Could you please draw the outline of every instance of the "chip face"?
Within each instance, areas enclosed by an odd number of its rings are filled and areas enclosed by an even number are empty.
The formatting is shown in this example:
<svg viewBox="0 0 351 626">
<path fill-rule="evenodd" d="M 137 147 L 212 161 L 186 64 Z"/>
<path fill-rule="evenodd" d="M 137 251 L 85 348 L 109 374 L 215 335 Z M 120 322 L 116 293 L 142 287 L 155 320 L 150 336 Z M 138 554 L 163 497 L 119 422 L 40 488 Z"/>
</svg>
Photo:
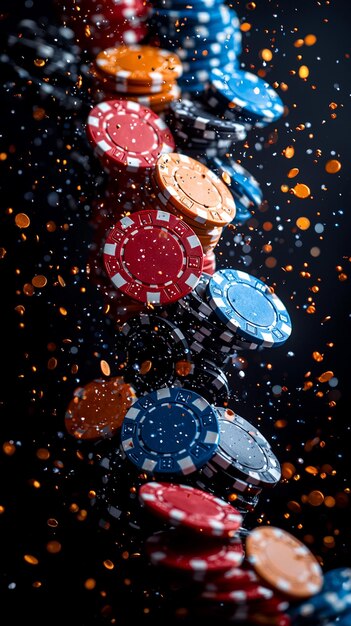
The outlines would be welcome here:
<svg viewBox="0 0 351 626">
<path fill-rule="evenodd" d="M 96 64 L 100 71 L 110 77 L 122 80 L 126 80 L 130 83 L 142 83 L 161 84 L 166 81 L 175 80 L 182 74 L 182 66 L 180 60 L 177 55 L 168 51 L 163 49 L 145 45 L 130 45 L 128 46 L 120 46 L 103 50 L 97 55 Z"/>
<path fill-rule="evenodd" d="M 248 558 L 258 575 L 276 590 L 296 599 L 307 598 L 319 592 L 323 584 L 323 575 L 322 570 L 317 560 L 308 548 L 291 534 L 279 528 L 268 526 L 264 526 L 254 529 L 248 536 L 246 542 L 246 549 Z"/>
<path fill-rule="evenodd" d="M 217 68 L 211 69 L 210 82 L 211 88 L 217 97 L 224 106 L 235 106 L 231 109 L 240 116 L 240 112 L 245 115 L 247 120 L 258 127 L 262 127 L 280 118 L 284 111 L 284 106 L 277 92 L 266 82 L 254 74 L 238 69 L 234 69 L 228 74 Z"/>
<path fill-rule="evenodd" d="M 140 398 L 128 412 L 123 423 L 121 436 L 122 446 L 127 457 L 140 469 L 149 473 L 162 473 L 175 475 L 192 473 L 205 464 L 213 455 L 218 445 L 219 431 L 217 414 L 215 408 L 195 392 L 183 389 L 162 388 Z"/>
<path fill-rule="evenodd" d="M 104 248 L 104 262 L 107 273 L 115 287 L 135 300 L 146 304 L 165 305 L 175 301 L 187 294 L 195 287 L 201 274 L 203 263 L 203 251 L 199 240 L 191 228 L 183 221 L 164 211 L 147 210 L 134 213 L 118 221 L 108 234 Z"/>
<path fill-rule="evenodd" d="M 290 317 L 282 301 L 271 291 L 267 285 L 255 277 L 243 272 L 232 269 L 218 270 L 210 280 L 207 287 L 207 293 L 211 307 L 220 320 L 233 332 L 244 339 L 265 347 L 274 347 L 284 344 L 290 335 L 292 330 Z"/>
<path fill-rule="evenodd" d="M 222 537 L 233 536 L 241 524 L 242 518 L 232 505 L 204 491 L 185 485 L 151 482 L 142 486 L 139 491 L 139 497 L 146 507 L 156 514 L 166 519 L 169 523 L 186 527 L 204 535 Z"/>
<path fill-rule="evenodd" d="M 96 105 L 89 114 L 87 122 L 87 134 L 97 156 L 111 168 L 120 168 L 132 172 L 151 170 L 154 166 L 159 155 L 173 150 L 175 145 L 171 132 L 163 121 L 156 113 L 136 102 L 124 100 L 110 100 Z"/>
<path fill-rule="evenodd" d="M 178 153 L 173 153 L 165 155 L 161 155 L 157 161 L 154 175 L 162 195 L 173 205 L 196 222 L 221 227 L 227 225 L 234 219 L 236 210 L 233 196 L 227 187 L 215 174 L 199 161 Z"/>
</svg>

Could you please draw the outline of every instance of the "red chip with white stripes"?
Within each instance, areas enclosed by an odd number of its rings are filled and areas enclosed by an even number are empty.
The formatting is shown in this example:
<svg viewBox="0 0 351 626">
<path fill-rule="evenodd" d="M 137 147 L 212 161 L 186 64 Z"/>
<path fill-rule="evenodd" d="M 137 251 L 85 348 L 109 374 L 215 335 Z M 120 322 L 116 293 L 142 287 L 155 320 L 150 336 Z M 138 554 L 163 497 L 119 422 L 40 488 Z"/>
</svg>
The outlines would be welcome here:
<svg viewBox="0 0 351 626">
<path fill-rule="evenodd" d="M 152 512 L 166 519 L 171 525 L 179 525 L 193 530 L 204 535 L 222 537 L 228 537 L 233 536 L 240 526 L 242 521 L 242 516 L 233 506 L 209 493 L 193 487 L 180 484 L 150 482 L 145 484 L 140 488 L 139 497 L 146 507 Z"/>
<path fill-rule="evenodd" d="M 182 220 L 164 211 L 144 210 L 132 214 L 119 220 L 109 232 L 106 239 L 103 252 L 105 269 L 114 286 L 133 299 L 145 304 L 164 305 L 177 301 L 195 288 L 202 273 L 203 259 L 203 251 L 200 241 L 191 228 Z"/>
<path fill-rule="evenodd" d="M 123 169 L 127 171 L 137 173 L 151 171 L 154 166 L 159 155 L 173 151 L 175 147 L 174 139 L 170 130 L 163 120 L 150 109 L 138 103 L 127 100 L 109 100 L 97 104 L 91 111 L 87 120 L 87 135 L 96 155 L 100 158 L 104 166 L 113 170 Z"/>
</svg>

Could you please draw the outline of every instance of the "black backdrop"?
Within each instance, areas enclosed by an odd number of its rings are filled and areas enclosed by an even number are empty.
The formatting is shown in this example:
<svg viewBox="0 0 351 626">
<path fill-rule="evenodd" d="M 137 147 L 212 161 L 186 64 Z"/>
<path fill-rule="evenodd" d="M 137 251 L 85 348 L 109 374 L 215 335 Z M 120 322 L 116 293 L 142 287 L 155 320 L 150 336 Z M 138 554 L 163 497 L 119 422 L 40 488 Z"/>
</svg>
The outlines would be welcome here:
<svg viewBox="0 0 351 626">
<path fill-rule="evenodd" d="M 0 245 L 3 249 L 0 263 L 2 292 L 1 442 L 0 593 L 4 598 L 5 625 L 22 613 L 44 623 L 56 623 L 61 615 L 75 624 L 120 623 L 168 620 L 175 610 L 138 553 L 150 528 L 136 504 L 130 505 L 129 488 L 136 483 L 132 471 L 119 476 L 126 509 L 119 524 L 104 530 L 89 502 L 89 491 L 98 485 L 97 469 L 89 462 L 89 450 L 65 436 L 63 413 L 74 388 L 100 375 L 101 358 L 116 366 L 113 326 L 103 314 L 101 296 L 87 279 L 85 271 L 90 234 L 88 223 L 90 202 L 103 183 L 98 163 L 90 156 L 91 175 L 72 154 L 90 154 L 83 137 L 73 133 L 73 121 L 63 110 L 48 108 L 43 119 L 34 119 L 39 101 L 25 94 L 21 98 L 2 88 L 1 184 L 2 193 Z M 280 461 L 296 468 L 291 479 L 285 464 L 285 478 L 273 492 L 265 493 L 250 523 L 254 527 L 258 519 L 285 528 L 309 545 L 326 570 L 350 563 L 349 363 L 350 345 L 350 133 L 350 48 L 348 3 L 340 1 L 273 2 L 258 0 L 254 9 L 243 2 L 233 2 L 241 21 L 252 24 L 244 39 L 242 62 L 251 71 L 265 70 L 267 81 L 278 86 L 288 112 L 276 125 L 249 134 L 247 141 L 236 148 L 233 155 L 259 179 L 265 198 L 264 206 L 247 225 L 226 233 L 218 252 L 218 267 L 239 267 L 268 281 L 286 304 L 293 321 L 293 336 L 282 348 L 250 354 L 229 369 L 233 409 L 258 425 L 271 442 Z M 55 16 L 50 3 L 4 3 L 1 29 L 3 40 L 21 17 Z M 312 195 L 302 200 L 281 187 L 293 188 L 296 183 L 308 184 Z M 36 274 L 46 275 L 47 285 L 28 296 L 24 293 Z M 317 37 L 316 45 L 297 48 L 293 42 L 313 32 Z M 21 212 L 30 216 L 30 227 L 23 229 L 16 227 L 15 216 Z M 343 168 L 333 176 L 324 167 L 330 159 L 339 160 Z M 309 496 L 312 491 L 321 491 L 323 503 L 314 507 Z M 263 48 L 271 49 L 274 57 L 266 65 L 259 56 Z M 300 216 L 310 219 L 310 228 L 301 231 L 295 223 Z M 305 81 L 298 76 L 299 65 L 307 65 L 311 73 Z M 284 154 L 286 146 L 295 146 L 295 156 L 288 160 Z M 324 372 L 333 371 L 331 383 L 318 381 Z M 95 579 L 95 590 L 84 590 L 84 580 Z M 58 554 L 49 553 L 52 540 L 60 543 Z M 297 178 L 288 179 L 288 171 L 298 167 Z M 58 360 L 55 369 L 48 369 L 49 358 Z M 106 559 L 114 562 L 113 570 L 103 565 Z M 322 361 L 313 358 L 315 351 L 324 356 Z M 54 233 L 47 225 L 55 222 Z"/>
</svg>

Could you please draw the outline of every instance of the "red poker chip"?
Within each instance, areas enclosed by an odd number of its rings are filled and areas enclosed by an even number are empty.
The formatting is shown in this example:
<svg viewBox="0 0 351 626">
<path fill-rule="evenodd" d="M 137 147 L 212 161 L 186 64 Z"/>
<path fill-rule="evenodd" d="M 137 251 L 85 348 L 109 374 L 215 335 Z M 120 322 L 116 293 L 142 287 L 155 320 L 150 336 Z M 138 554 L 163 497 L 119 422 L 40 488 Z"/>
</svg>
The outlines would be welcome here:
<svg viewBox="0 0 351 626">
<path fill-rule="evenodd" d="M 205 586 L 205 591 L 211 591 L 211 592 L 227 590 L 240 590 L 253 583 L 257 583 L 259 579 L 253 570 L 238 568 L 232 568 L 209 582 Z"/>
<path fill-rule="evenodd" d="M 207 492 L 186 485 L 166 483 L 149 482 L 143 485 L 139 492 L 139 496 L 144 505 L 154 513 L 164 518 L 173 525 L 180 525 L 199 532 L 204 535 L 223 537 L 233 536 L 240 526 L 243 518 L 237 510 L 228 503 Z"/>
<path fill-rule="evenodd" d="M 266 615 L 267 614 L 278 615 L 281 613 L 283 613 L 289 609 L 290 603 L 286 600 L 274 595 L 272 598 L 264 600 L 260 600 L 255 603 L 254 607 L 255 611 Z"/>
<path fill-rule="evenodd" d="M 174 140 L 170 130 L 160 117 L 150 109 L 132 101 L 124 100 L 110 100 L 96 105 L 89 114 L 87 122 L 87 134 L 95 152 L 102 162 L 112 168 L 123 168 L 130 172 L 148 171 L 153 168 L 160 154 L 173 151 L 175 147 Z"/>
<path fill-rule="evenodd" d="M 150 559 L 154 565 L 162 565 L 169 568 L 195 573 L 204 574 L 214 572 L 224 571 L 233 567 L 237 567 L 242 563 L 244 556 L 243 544 L 239 538 L 234 539 L 229 542 L 194 540 L 189 541 L 189 538 L 175 530 L 170 530 L 155 534 L 148 538 L 146 542 L 146 549 Z"/>
<path fill-rule="evenodd" d="M 203 251 L 199 240 L 191 228 L 182 220 L 164 211 L 144 210 L 132 214 L 119 220 L 109 232 L 105 242 L 103 257 L 106 271 L 115 287 L 133 299 L 146 304 L 165 305 L 178 300 L 190 292 L 196 285 L 201 275 L 203 262 Z"/>
<path fill-rule="evenodd" d="M 240 604 L 246 605 L 253 601 L 264 599 L 271 599 L 274 593 L 272 590 L 257 583 L 252 583 L 243 589 L 217 591 L 206 591 L 201 594 L 201 597 L 205 599 L 214 600 L 218 602 Z"/>
</svg>

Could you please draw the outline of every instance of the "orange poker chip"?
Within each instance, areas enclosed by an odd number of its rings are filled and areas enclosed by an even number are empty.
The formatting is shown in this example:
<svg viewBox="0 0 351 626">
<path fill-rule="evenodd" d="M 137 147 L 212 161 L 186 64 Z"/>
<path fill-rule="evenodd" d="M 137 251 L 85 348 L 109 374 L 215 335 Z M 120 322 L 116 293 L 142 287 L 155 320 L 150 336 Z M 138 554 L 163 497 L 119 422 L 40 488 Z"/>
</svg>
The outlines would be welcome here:
<svg viewBox="0 0 351 626">
<path fill-rule="evenodd" d="M 157 184 L 160 192 L 167 202 L 173 205 L 185 215 L 191 218 L 196 223 L 224 227 L 234 219 L 236 212 L 234 199 L 229 189 L 219 177 L 202 163 L 185 155 L 177 153 L 169 153 L 160 156 L 157 160 L 154 172 L 154 180 Z"/>
<path fill-rule="evenodd" d="M 90 440 L 111 437 L 122 425 L 126 412 L 136 399 L 136 395 L 134 389 L 124 381 L 123 377 L 114 377 L 107 379 L 96 379 L 84 386 L 76 389 L 65 413 L 65 426 L 69 434 L 77 438 Z"/>
<path fill-rule="evenodd" d="M 163 81 L 162 83 L 153 85 L 151 81 L 143 83 L 127 83 L 124 81 L 118 81 L 114 80 L 100 72 L 93 64 L 88 72 L 91 74 L 98 89 L 106 90 L 113 93 L 124 94 L 150 95 L 163 93 L 171 90 L 176 83 L 175 81 Z"/>
<path fill-rule="evenodd" d="M 246 551 L 248 559 L 259 576 L 272 587 L 282 593 L 294 599 L 308 598 L 320 591 L 323 584 L 323 575 L 322 570 L 317 560 L 309 549 L 301 542 L 291 534 L 277 527 L 263 526 L 254 529 L 246 539 Z"/>
<path fill-rule="evenodd" d="M 161 84 L 165 81 L 175 81 L 182 73 L 182 65 L 178 56 L 170 51 L 145 45 L 124 45 L 107 49 L 100 52 L 96 58 L 95 63 L 100 72 L 121 81 L 126 81 L 126 83 L 142 83 Z"/>
</svg>

